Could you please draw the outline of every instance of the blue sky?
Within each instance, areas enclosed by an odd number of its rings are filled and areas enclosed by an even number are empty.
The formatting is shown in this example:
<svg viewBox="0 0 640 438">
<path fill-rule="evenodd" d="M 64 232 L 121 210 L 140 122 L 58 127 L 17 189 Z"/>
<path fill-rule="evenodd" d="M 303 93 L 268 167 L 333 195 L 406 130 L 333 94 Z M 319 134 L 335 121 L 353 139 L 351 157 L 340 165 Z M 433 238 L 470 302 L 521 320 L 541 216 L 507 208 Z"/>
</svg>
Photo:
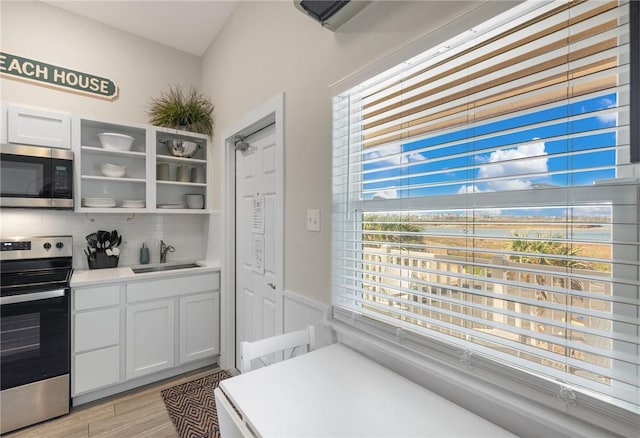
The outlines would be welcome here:
<svg viewBox="0 0 640 438">
<path fill-rule="evenodd" d="M 617 126 L 616 114 L 589 114 L 617 106 L 616 93 L 606 95 L 562 105 L 556 107 L 431 137 L 405 144 L 374 148 L 364 154 L 364 199 L 370 199 L 374 197 L 393 198 L 463 193 L 530 189 L 542 184 L 562 186 L 588 185 L 599 179 L 615 178 L 615 157 L 616 133 L 610 132 L 589 134 L 589 131 Z M 415 184 L 435 186 L 407 190 L 406 186 Z M 584 119 L 568 122 L 567 117 L 585 115 Z M 388 169 L 402 162 L 409 163 L 409 167 Z M 574 134 L 575 138 L 558 140 L 554 138 Z M 466 141 L 475 136 L 489 136 L 481 140 Z M 526 127 L 539 122 L 546 126 Z M 380 178 L 391 178 L 384 181 L 370 182 Z M 515 128 L 518 132 L 506 132 Z"/>
</svg>

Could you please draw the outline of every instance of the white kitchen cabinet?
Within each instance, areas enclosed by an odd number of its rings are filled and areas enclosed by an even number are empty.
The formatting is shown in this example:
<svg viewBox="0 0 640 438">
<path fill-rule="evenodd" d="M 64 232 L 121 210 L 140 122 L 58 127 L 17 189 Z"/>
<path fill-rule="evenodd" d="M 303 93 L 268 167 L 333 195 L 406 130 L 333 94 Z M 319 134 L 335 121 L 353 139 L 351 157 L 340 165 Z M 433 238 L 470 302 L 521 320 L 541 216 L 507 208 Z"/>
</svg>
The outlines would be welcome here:
<svg viewBox="0 0 640 438">
<path fill-rule="evenodd" d="M 154 127 L 154 157 L 156 162 L 155 171 L 155 187 L 156 205 L 158 209 L 173 211 L 181 211 L 191 213 L 199 213 L 206 212 L 207 204 L 207 166 L 208 144 L 206 135 L 199 134 L 158 127 Z M 172 156 L 166 144 L 160 141 L 179 140 L 193 142 L 198 144 L 198 151 L 190 158 Z M 185 196 L 189 194 L 203 195 L 204 201 L 204 209 L 189 209 L 186 203 Z M 168 169 L 168 179 L 161 179 L 161 173 L 158 168 L 163 166 Z M 181 180 L 179 168 L 181 167 L 187 177 Z"/>
<path fill-rule="evenodd" d="M 69 114 L 19 106 L 7 106 L 7 142 L 12 143 L 71 149 L 71 117 Z"/>
<path fill-rule="evenodd" d="M 75 208 L 78 212 L 107 213 L 119 212 L 134 213 L 160 212 L 165 213 L 208 214 L 207 203 L 208 195 L 208 137 L 205 135 L 141 124 L 114 122 L 81 117 L 75 117 L 73 123 L 73 146 L 76 156 L 75 180 L 77 197 Z M 135 138 L 130 151 L 117 151 L 104 149 L 99 140 L 98 134 L 106 132 L 124 134 Z M 192 158 L 174 157 L 160 140 L 178 140 L 196 142 L 199 146 L 198 151 Z M 111 177 L 103 175 L 101 167 L 105 163 L 127 167 L 123 177 Z M 113 207 L 90 207 L 83 200 L 87 198 L 113 198 L 117 204 Z M 204 209 L 189 209 L 186 202 L 186 195 L 201 195 L 204 200 Z M 145 206 L 130 208 L 123 206 L 123 201 L 144 201 Z M 166 177 L 157 173 L 158 165 L 168 171 Z M 178 177 L 180 167 L 186 178 L 182 179 Z M 138 204 L 129 202 L 129 206 Z"/>
<path fill-rule="evenodd" d="M 77 283 L 72 289 L 72 374 L 73 378 L 72 393 L 75 406 L 190 370 L 213 364 L 219 351 L 220 272 L 214 269 L 193 268 L 192 272 L 176 272 L 170 275 L 143 274 L 97 285 Z"/>
<path fill-rule="evenodd" d="M 120 372 L 121 319 L 120 294 L 121 287 L 117 284 L 96 287 L 78 288 L 73 290 L 73 299 L 72 325 L 73 333 L 72 374 L 73 378 L 72 389 L 72 396 L 118 383 L 121 379 Z"/>
<path fill-rule="evenodd" d="M 76 193 L 80 194 L 76 199 L 76 211 L 87 212 L 107 212 L 124 211 L 128 213 L 146 212 L 150 201 L 149 187 L 147 180 L 149 176 L 148 143 L 150 136 L 150 127 L 145 125 L 115 123 L 85 118 L 75 118 L 74 123 L 74 149 L 76 153 L 76 166 L 75 173 Z M 98 134 L 106 132 L 128 135 L 134 138 L 131 149 L 126 151 L 104 149 L 101 145 Z M 121 177 L 115 177 L 105 176 L 101 170 L 101 166 L 107 163 L 126 167 L 125 174 Z M 112 198 L 116 203 L 115 207 L 91 207 L 84 204 L 85 198 Z M 144 201 L 146 208 L 126 208 L 122 206 L 124 201 Z"/>
<path fill-rule="evenodd" d="M 180 364 L 210 356 L 219 353 L 219 292 L 207 292 L 198 294 L 181 297 L 179 301 L 180 315 L 179 331 L 180 335 Z"/>
<path fill-rule="evenodd" d="M 175 318 L 174 314 L 175 302 L 171 299 L 163 299 L 150 302 L 131 305 L 127 305 L 126 352 L 126 377 L 129 379 L 169 368 L 174 366 L 174 330 Z"/>
</svg>

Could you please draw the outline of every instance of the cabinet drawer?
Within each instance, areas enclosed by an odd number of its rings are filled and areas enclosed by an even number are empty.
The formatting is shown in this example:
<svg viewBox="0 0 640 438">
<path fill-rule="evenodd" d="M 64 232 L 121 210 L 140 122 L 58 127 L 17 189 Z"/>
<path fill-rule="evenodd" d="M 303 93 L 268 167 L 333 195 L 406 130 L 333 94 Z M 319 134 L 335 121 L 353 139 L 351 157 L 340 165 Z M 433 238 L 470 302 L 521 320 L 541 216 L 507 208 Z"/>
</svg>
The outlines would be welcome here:
<svg viewBox="0 0 640 438">
<path fill-rule="evenodd" d="M 118 346 L 113 347 L 81 354 L 76 355 L 74 361 L 73 379 L 74 383 L 74 395 L 119 382 L 120 378 L 120 350 Z"/>
<path fill-rule="evenodd" d="M 74 316 L 75 320 L 74 339 L 74 351 L 78 352 L 110 346 L 119 344 L 120 336 L 120 308 L 108 309 L 79 313 Z"/>
<path fill-rule="evenodd" d="M 184 295 L 200 292 L 218 290 L 219 288 L 219 272 L 209 274 L 169 278 L 127 284 L 127 303 L 142 301 L 153 299 Z"/>
<path fill-rule="evenodd" d="M 11 143 L 45 146 L 70 149 L 71 147 L 71 115 L 39 110 L 29 108 L 13 107 L 9 107 L 7 111 L 8 119 L 7 140 Z"/>
<path fill-rule="evenodd" d="M 81 310 L 93 309 L 111 306 L 116 306 L 120 304 L 120 285 L 109 285 L 99 287 L 75 289 L 74 292 L 74 310 L 78 311 Z"/>
</svg>

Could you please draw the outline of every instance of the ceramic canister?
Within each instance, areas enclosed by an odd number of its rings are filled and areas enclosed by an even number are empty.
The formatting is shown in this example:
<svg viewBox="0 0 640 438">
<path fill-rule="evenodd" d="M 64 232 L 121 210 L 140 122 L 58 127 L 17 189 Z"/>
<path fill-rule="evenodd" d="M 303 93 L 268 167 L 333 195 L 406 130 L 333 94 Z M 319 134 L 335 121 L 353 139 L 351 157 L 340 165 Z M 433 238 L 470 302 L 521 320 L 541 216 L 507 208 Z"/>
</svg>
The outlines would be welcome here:
<svg viewBox="0 0 640 438">
<path fill-rule="evenodd" d="M 190 167 L 182 165 L 183 166 L 178 166 L 177 171 L 177 181 L 184 182 L 190 182 L 191 174 L 190 176 L 191 171 Z"/>
<path fill-rule="evenodd" d="M 191 182 L 196 183 L 205 183 L 204 168 L 202 167 L 195 167 L 191 169 Z"/>
<path fill-rule="evenodd" d="M 157 165 L 157 180 L 166 180 L 166 181 L 170 180 L 169 171 L 169 164 L 167 163 L 160 163 L 158 164 Z"/>
</svg>

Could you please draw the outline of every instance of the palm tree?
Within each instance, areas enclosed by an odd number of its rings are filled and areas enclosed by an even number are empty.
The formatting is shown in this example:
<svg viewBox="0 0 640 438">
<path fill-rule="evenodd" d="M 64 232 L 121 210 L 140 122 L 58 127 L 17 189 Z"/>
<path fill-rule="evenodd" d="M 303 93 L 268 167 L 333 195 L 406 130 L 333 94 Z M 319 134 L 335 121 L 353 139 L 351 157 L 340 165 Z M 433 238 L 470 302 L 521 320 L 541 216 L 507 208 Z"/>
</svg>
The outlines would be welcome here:
<svg viewBox="0 0 640 438">
<path fill-rule="evenodd" d="M 515 237 L 510 243 L 509 248 L 512 252 L 525 254 L 514 254 L 510 255 L 510 259 L 520 263 L 528 263 L 544 265 L 570 267 L 578 268 L 584 267 L 584 263 L 573 259 L 565 259 L 564 257 L 575 257 L 581 252 L 582 248 L 578 247 L 571 247 L 563 243 L 555 240 L 562 236 L 557 234 L 538 232 L 535 240 L 525 240 L 528 236 L 528 232 L 523 232 L 515 231 L 511 233 Z M 554 256 L 564 256 L 562 258 L 552 257 Z"/>
<path fill-rule="evenodd" d="M 363 231 L 370 231 L 370 233 L 363 233 L 362 238 L 363 241 L 375 241 L 381 244 L 386 243 L 409 244 L 422 243 L 422 236 L 418 234 L 422 229 L 405 218 L 399 217 L 376 215 L 366 215 L 363 219 Z"/>
</svg>

